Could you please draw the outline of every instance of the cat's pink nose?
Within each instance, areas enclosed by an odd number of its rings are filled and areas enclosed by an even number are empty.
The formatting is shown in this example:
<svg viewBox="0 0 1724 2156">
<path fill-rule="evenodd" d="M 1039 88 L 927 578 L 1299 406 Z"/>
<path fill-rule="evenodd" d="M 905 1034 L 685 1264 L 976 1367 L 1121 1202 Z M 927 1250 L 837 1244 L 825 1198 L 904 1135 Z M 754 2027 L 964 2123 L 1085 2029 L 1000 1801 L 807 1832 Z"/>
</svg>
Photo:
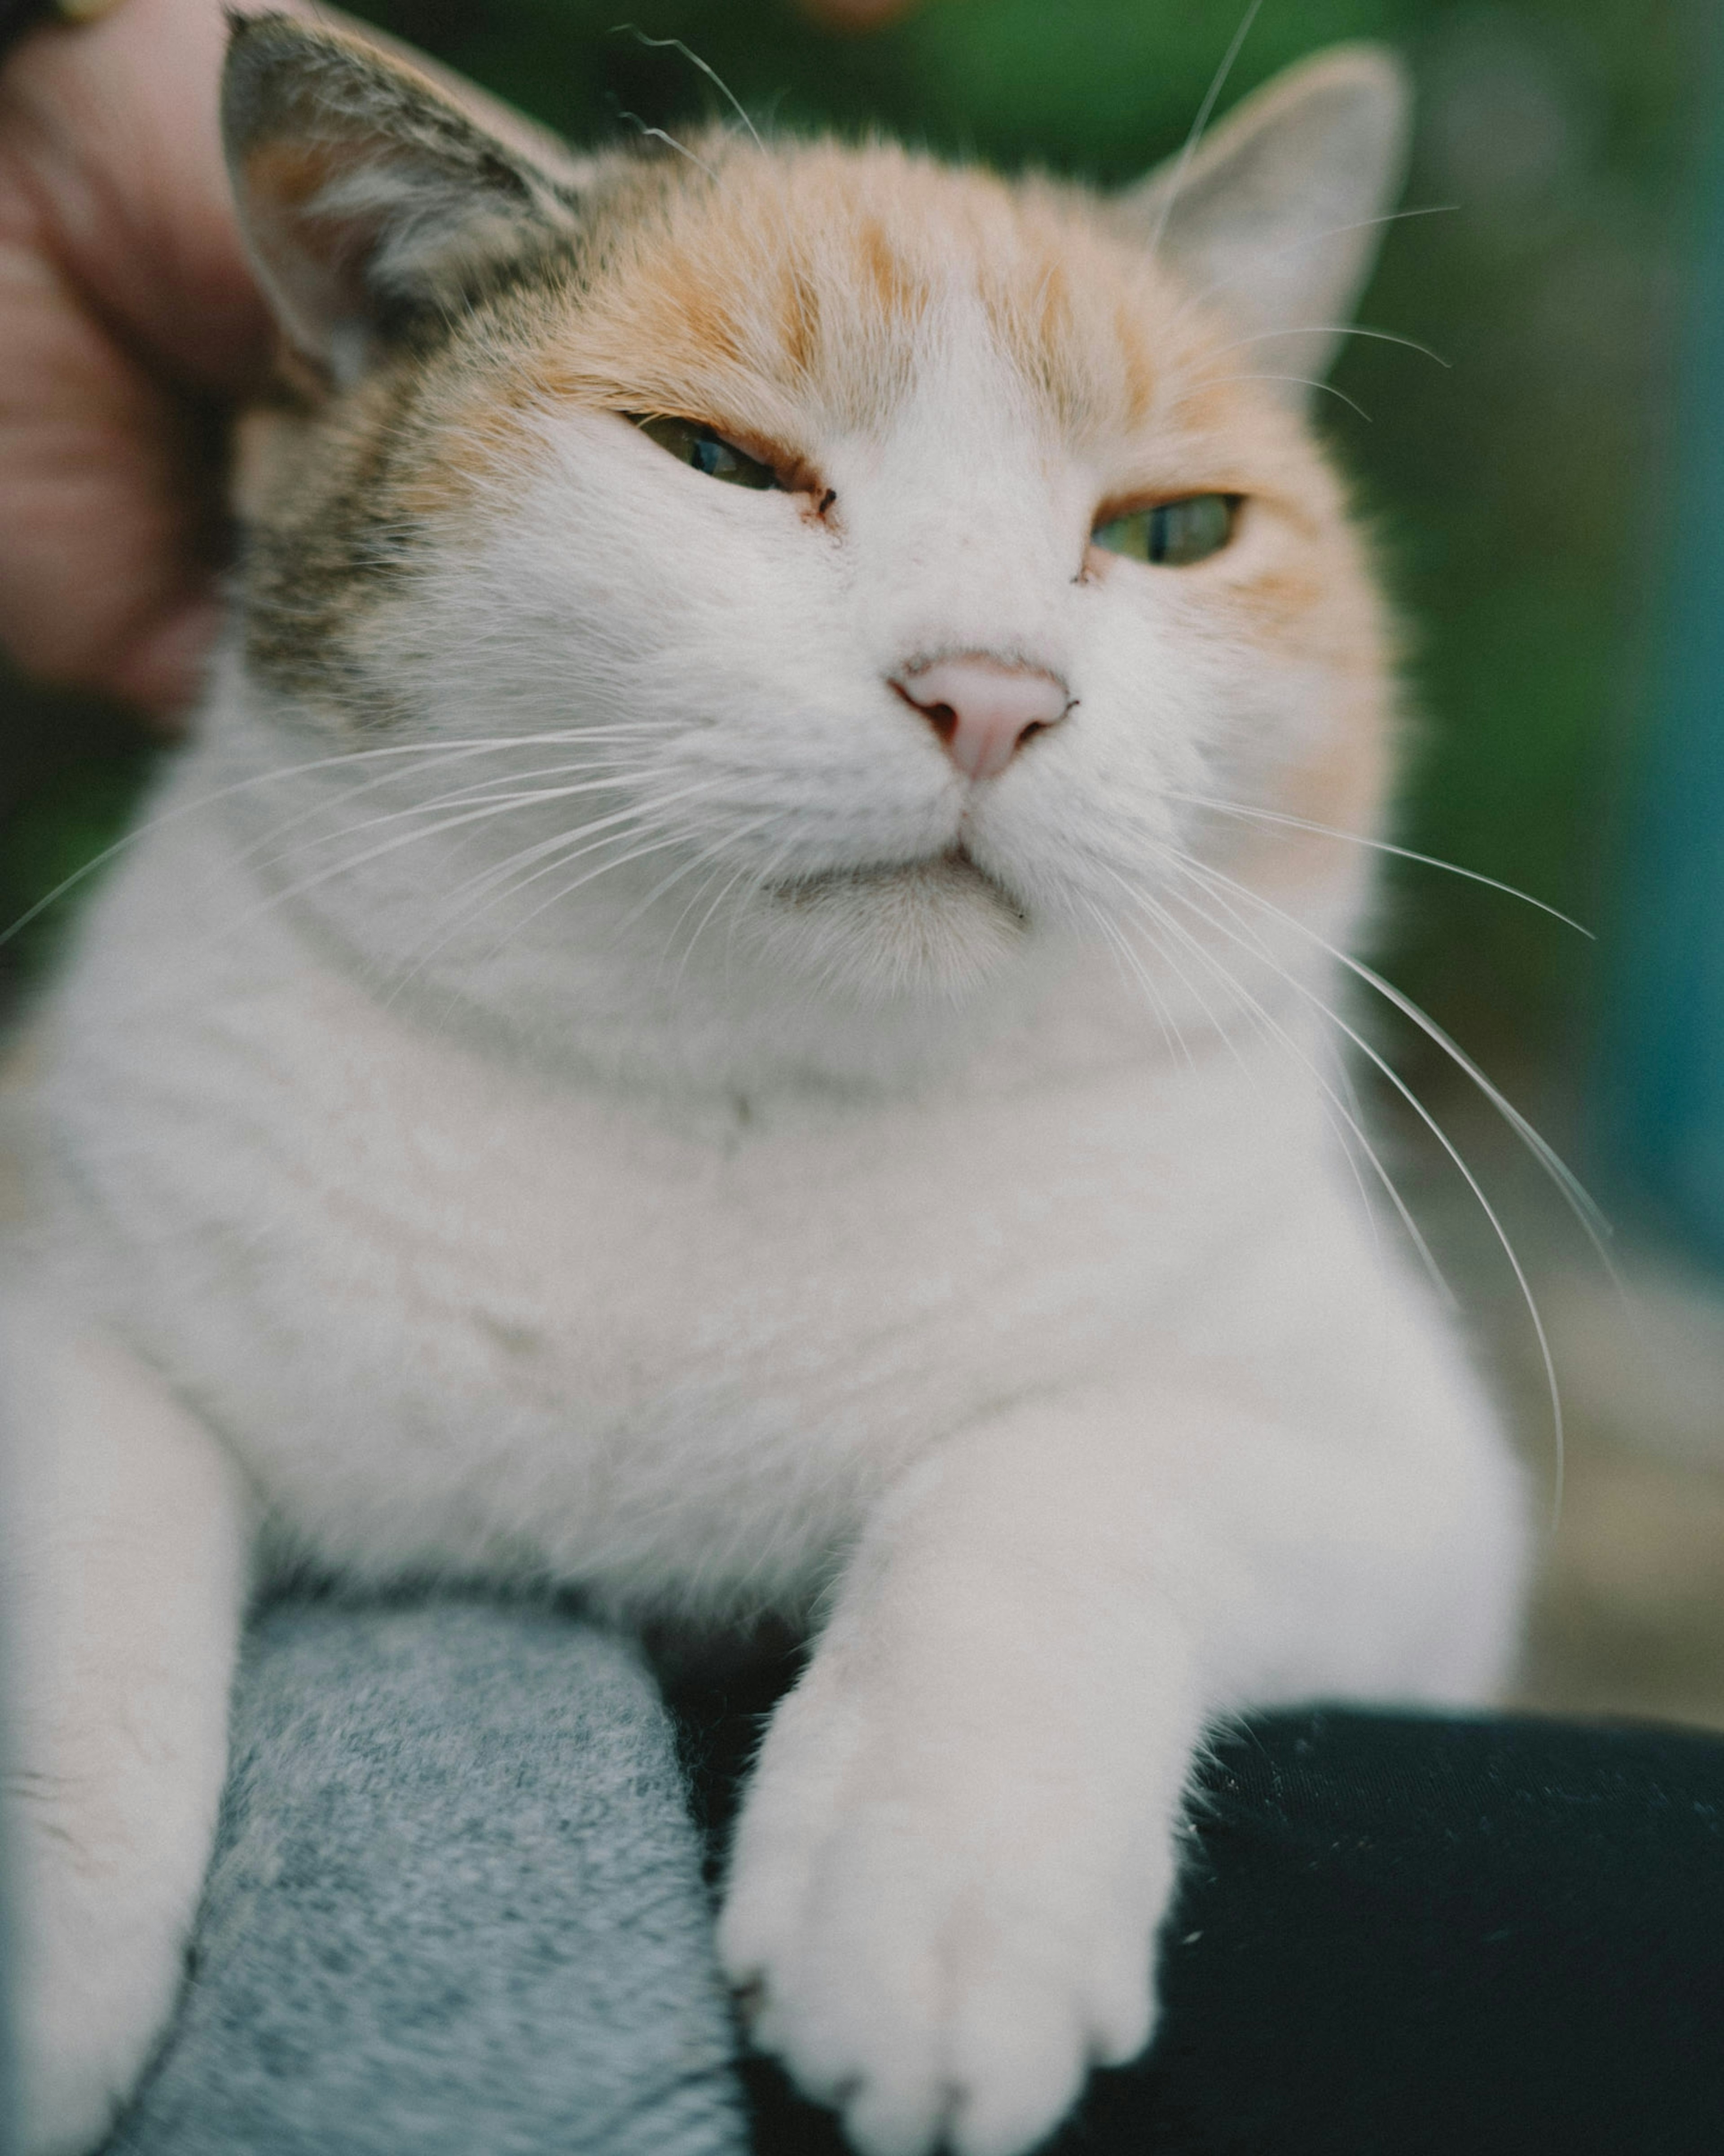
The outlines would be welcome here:
<svg viewBox="0 0 1724 2156">
<path fill-rule="evenodd" d="M 1003 770 L 1023 741 L 1030 734 L 1060 723 L 1074 702 L 1065 685 L 1049 672 L 976 654 L 941 660 L 906 670 L 892 679 L 890 685 L 926 718 L 959 770 L 972 780 L 988 778 Z"/>
</svg>

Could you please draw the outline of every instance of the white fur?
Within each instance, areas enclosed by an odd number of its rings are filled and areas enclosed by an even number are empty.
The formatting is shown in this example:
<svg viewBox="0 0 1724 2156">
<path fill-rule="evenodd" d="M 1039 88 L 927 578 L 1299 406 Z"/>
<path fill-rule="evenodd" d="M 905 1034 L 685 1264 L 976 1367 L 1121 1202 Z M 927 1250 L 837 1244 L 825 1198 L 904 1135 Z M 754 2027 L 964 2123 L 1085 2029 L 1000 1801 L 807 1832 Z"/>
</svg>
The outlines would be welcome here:
<svg viewBox="0 0 1724 2156">
<path fill-rule="evenodd" d="M 769 1734 L 738 1840 L 721 1946 L 769 2043 L 873 2156 L 1013 2156 L 1054 2123 L 1092 2060 L 1129 2057 L 1150 2031 L 1152 1941 L 1172 1883 L 1179 1799 L 1204 1724 L 1247 1703 L 1316 1694 L 1472 1700 L 1501 1678 L 1521 1570 L 1518 1497 L 1491 1414 L 1397 1248 L 1379 1237 L 1337 1137 L 1324 940 L 1344 934 L 1362 894 L 1347 862 L 1248 916 L 1164 947 L 1130 895 L 1174 890 L 1162 844 L 1232 858 L 1183 795 L 1273 799 L 1274 773 L 1319 739 L 1339 682 L 1205 635 L 1202 579 L 1084 555 L 1104 475 L 1041 433 L 956 279 L 890 428 L 818 444 L 843 524 L 813 525 L 791 496 L 716 485 L 610 414 L 547 417 L 531 481 L 500 492 L 381 619 L 367 650 L 416 722 L 356 757 L 316 710 L 283 706 L 229 655 L 195 747 L 100 905 L 48 1021 L 40 1095 L 50 1176 L 44 1262 L 85 1348 L 20 1339 L 26 1734 L 44 1819 L 32 1903 L 33 2150 L 87 2146 L 165 2012 L 219 1787 L 219 1724 L 253 1502 L 272 1548 L 362 1578 L 428 1573 L 575 1584 L 627 1615 L 670 1606 L 698 1617 L 830 1604 L 818 1651 Z M 975 649 L 1024 658 L 1070 682 L 1078 708 L 985 786 L 969 787 L 885 678 L 914 657 Z M 1247 518 L 1224 578 L 1297 541 L 1268 511 Z M 536 881 L 478 879 L 541 841 Z M 484 791 L 564 790 L 481 819 Z M 986 876 L 931 864 L 962 839 Z"/>
</svg>

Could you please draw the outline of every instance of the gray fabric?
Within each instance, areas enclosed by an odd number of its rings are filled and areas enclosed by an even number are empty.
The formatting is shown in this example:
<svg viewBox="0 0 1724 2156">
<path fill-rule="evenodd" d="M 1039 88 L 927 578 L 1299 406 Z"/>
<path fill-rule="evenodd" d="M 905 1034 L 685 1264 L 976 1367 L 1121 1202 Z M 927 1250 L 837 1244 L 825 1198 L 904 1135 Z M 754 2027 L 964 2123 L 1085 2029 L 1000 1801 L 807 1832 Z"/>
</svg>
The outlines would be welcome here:
<svg viewBox="0 0 1724 2156">
<path fill-rule="evenodd" d="M 745 2146 L 730 2024 L 713 1957 L 711 1913 L 666 1714 L 652 1680 L 623 1644 L 552 1613 L 444 1601 L 410 1607 L 280 1606 L 254 1628 L 237 1691 L 233 1763 L 188 1987 L 172 2039 L 139 2100 L 109 2144 L 110 2156 L 732 2156 Z"/>
</svg>

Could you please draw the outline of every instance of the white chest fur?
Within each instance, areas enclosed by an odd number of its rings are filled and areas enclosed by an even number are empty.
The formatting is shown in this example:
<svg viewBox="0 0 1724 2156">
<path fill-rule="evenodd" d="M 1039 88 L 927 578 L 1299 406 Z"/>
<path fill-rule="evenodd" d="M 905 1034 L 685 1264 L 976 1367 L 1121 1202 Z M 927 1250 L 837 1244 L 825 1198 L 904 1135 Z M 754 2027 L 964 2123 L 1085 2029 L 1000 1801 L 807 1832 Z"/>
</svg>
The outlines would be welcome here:
<svg viewBox="0 0 1724 2156">
<path fill-rule="evenodd" d="M 91 1288 L 115 1321 L 228 1437 L 293 1539 L 325 1561 L 372 1575 L 418 1568 L 561 1577 L 627 1602 L 801 1601 L 879 1492 L 922 1450 L 1004 1402 L 1115 1373 L 1195 1340 L 1242 1367 L 1329 1329 L 1297 1283 L 1315 1239 L 1354 1259 L 1307 1100 L 1229 1051 L 1146 1061 L 1139 1019 L 1077 1067 L 1047 1066 L 1029 1036 L 997 1044 L 969 1068 L 900 1097 L 832 1092 L 631 1101 L 620 1089 L 549 1085 L 388 1010 L 313 957 L 245 881 L 215 834 L 163 829 L 105 899 L 87 955 L 64 992 L 51 1093 L 59 1149 L 115 1256 Z"/>
</svg>

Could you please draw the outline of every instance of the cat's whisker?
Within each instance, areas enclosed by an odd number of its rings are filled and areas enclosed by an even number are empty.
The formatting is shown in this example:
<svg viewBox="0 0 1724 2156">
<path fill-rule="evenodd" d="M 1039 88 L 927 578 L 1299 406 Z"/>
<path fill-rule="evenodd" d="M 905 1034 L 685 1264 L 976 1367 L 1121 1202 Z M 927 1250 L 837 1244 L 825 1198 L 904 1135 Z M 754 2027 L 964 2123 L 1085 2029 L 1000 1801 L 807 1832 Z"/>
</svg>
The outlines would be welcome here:
<svg viewBox="0 0 1724 2156">
<path fill-rule="evenodd" d="M 1400 1190 L 1367 1134 L 1357 1096 L 1352 1096 L 1345 1060 L 1338 1060 L 1331 1072 L 1326 1072 L 1264 1004 L 1220 958 L 1188 931 L 1183 932 L 1191 947 L 1215 970 L 1231 992 L 1249 1008 L 1262 1029 L 1311 1075 L 1344 1133 L 1357 1143 L 1387 1195 L 1434 1286 L 1452 1308 L 1459 1301 Z M 1284 978 L 1289 978 L 1257 938 L 1244 930 L 1244 946 Z M 1143 891 L 1135 891 L 1120 881 L 1141 907 L 1155 905 Z M 1164 909 L 1157 909 L 1159 918 L 1168 920 Z M 1346 1096 L 1338 1088 L 1347 1086 Z"/>
<path fill-rule="evenodd" d="M 639 803 L 599 822 L 557 834 L 519 851 L 459 886 L 444 900 L 441 917 L 447 919 L 451 907 L 460 905 L 460 913 L 443 935 L 396 978 L 389 1000 L 405 990 L 457 936 L 493 908 L 508 902 L 542 875 L 556 872 L 586 855 L 630 841 L 644 829 L 654 829 L 654 814 L 662 803 Z M 514 923 L 491 948 L 493 956 L 524 921 Z M 710 789 L 704 787 L 684 789 L 674 800 Z M 529 921 L 545 908 L 540 907 L 525 917 Z M 528 875 L 518 871 L 535 863 Z M 672 833 L 665 843 L 685 834 Z"/>
<path fill-rule="evenodd" d="M 385 998 L 387 1007 L 403 993 L 463 932 L 541 875 L 562 868 L 585 853 L 598 851 L 612 844 L 626 842 L 641 825 L 641 813 L 636 811 L 614 820 L 612 828 L 588 842 L 589 826 L 563 832 L 511 854 L 502 862 L 457 886 L 441 902 L 434 926 L 449 923 L 435 941 L 418 946 L 418 953 L 403 969 L 397 968 Z M 519 873 L 531 865 L 532 874 Z"/>
<path fill-rule="evenodd" d="M 510 779 L 488 782 L 484 787 L 459 788 L 316 834 L 288 853 L 279 854 L 260 865 L 272 870 L 295 854 L 342 843 L 367 831 L 455 809 L 493 810 L 501 813 L 611 790 L 651 776 L 649 770 L 638 765 L 622 765 L 577 785 L 535 786 L 530 781 L 555 776 L 560 771 L 592 768 L 585 764 L 555 767 L 541 773 L 513 775 Z M 451 828 L 446 821 L 435 828 L 439 830 Z M 496 790 L 506 785 L 514 788 L 509 792 Z"/>
<path fill-rule="evenodd" d="M 1162 943 L 1162 954 L 1178 981 L 1198 1005 L 1219 1045 L 1229 1051 L 1248 1082 L 1255 1087 L 1258 1083 L 1256 1074 L 1251 1070 L 1230 1029 L 1226 1026 L 1210 1003 Z M 1129 944 L 1116 928 L 1114 933 L 1118 947 L 1127 954 L 1128 963 L 1135 963 L 1141 974 L 1141 963 L 1131 952 Z M 1162 925 L 1178 932 L 1178 925 L 1163 913 L 1159 916 Z M 1116 877 L 1131 898 L 1141 898 L 1121 878 Z M 1189 943 L 1193 941 L 1187 937 L 1183 940 Z"/>
<path fill-rule="evenodd" d="M 1326 1073 L 1262 1002 L 1214 952 L 1179 924 L 1149 895 L 1116 876 L 1126 895 L 1150 919 L 1176 936 L 1214 973 L 1228 993 L 1239 1000 L 1265 1036 L 1287 1050 L 1314 1078 L 1326 1102 L 1326 1111 L 1342 1142 L 1343 1152 L 1363 1201 L 1364 1188 L 1346 1139 L 1357 1142 L 1388 1196 L 1434 1285 L 1452 1307 L 1457 1300 L 1399 1189 L 1367 1133 L 1356 1102 L 1349 1102 L 1338 1090 L 1334 1074 Z M 1376 1215 L 1365 1200 L 1365 1214 L 1374 1240 L 1376 1235 Z M 1344 1081 L 1345 1065 L 1340 1064 L 1336 1070 Z"/>
<path fill-rule="evenodd" d="M 1182 1029 L 1178 1027 L 1158 983 L 1139 962 L 1123 933 L 1095 901 L 1085 896 L 1082 905 L 1113 952 L 1121 968 L 1144 990 L 1170 1054 L 1183 1061 L 1188 1071 L 1195 1067 L 1195 1060 Z"/>
<path fill-rule="evenodd" d="M 478 808 L 469 808 L 398 834 L 356 857 L 336 862 L 271 893 L 241 920 L 249 920 L 393 854 L 406 846 L 490 819 L 504 811 L 495 804 L 488 804 Z"/>
<path fill-rule="evenodd" d="M 670 845 L 687 843 L 685 833 L 671 832 L 649 840 L 598 866 L 559 889 L 510 928 L 510 934 L 516 933 L 540 915 L 601 876 Z M 507 933 L 492 947 L 491 957 L 502 948 L 508 940 Z"/>
<path fill-rule="evenodd" d="M 688 940 L 671 984 L 673 993 L 679 989 L 700 937 L 737 884 L 749 878 L 751 872 L 746 865 L 739 865 L 721 885 Z M 667 939 L 667 952 L 675 932 L 686 915 L 699 901 L 698 895 L 672 928 L 672 939 Z M 758 889 L 757 879 L 752 887 Z"/>
<path fill-rule="evenodd" d="M 619 838 L 629 836 L 638 818 L 582 847 L 582 831 L 565 832 L 510 855 L 504 861 L 459 884 L 440 901 L 428 936 L 441 923 L 449 924 L 434 942 L 422 941 L 403 955 L 412 963 L 396 964 L 384 1003 L 391 1004 L 415 982 L 468 926 L 511 896 L 510 890 L 500 887 L 531 863 L 540 863 L 547 870 L 564 865 L 583 850 L 596 850 Z M 520 876 L 521 888 L 531 877 Z M 546 853 L 556 855 L 547 864 Z"/>
<path fill-rule="evenodd" d="M 708 782 L 681 789 L 664 800 L 634 803 L 597 822 L 552 835 L 516 853 L 453 891 L 444 905 L 444 918 L 450 906 L 464 901 L 464 910 L 447 932 L 397 983 L 397 990 L 412 981 L 453 938 L 493 906 L 507 902 L 543 875 L 553 873 L 584 853 L 630 837 L 644 822 L 650 828 L 654 814 L 678 802 L 715 790 L 719 782 Z M 531 873 L 522 876 L 516 872 L 533 863 Z"/>
<path fill-rule="evenodd" d="M 1409 998 L 1367 963 L 1348 954 L 1294 915 L 1219 870 L 1183 855 L 1178 861 L 1187 873 L 1202 875 L 1283 922 L 1379 994 L 1422 1031 L 1469 1079 L 1526 1147 L 1564 1198 L 1613 1281 L 1618 1276 L 1607 1243 L 1613 1231 L 1604 1214 L 1573 1172 L 1532 1123 L 1443 1028 Z"/>
<path fill-rule="evenodd" d="M 493 799 L 439 817 L 437 820 L 396 834 L 381 844 L 317 873 L 276 896 L 283 897 L 295 896 L 333 876 L 351 873 L 407 845 L 480 823 L 522 807 L 540 807 L 593 793 L 613 791 L 620 782 L 613 777 L 588 783 L 533 790 L 518 796 Z M 393 822 L 413 811 L 393 812 L 358 828 L 366 829 L 378 822 Z M 345 828 L 333 837 L 351 836 L 351 830 Z"/>
<path fill-rule="evenodd" d="M 392 744 L 368 750 L 342 750 L 319 757 L 272 767 L 223 784 L 195 798 L 151 813 L 65 876 L 0 930 L 1 948 L 68 895 L 151 833 L 250 791 L 328 769 L 390 759 L 431 757 L 452 760 L 460 756 L 496 753 L 520 747 L 640 732 L 662 734 L 667 730 L 661 722 L 639 722 L 637 726 L 606 729 L 562 729 L 516 737 L 490 737 L 462 741 Z M 367 784 L 385 783 L 394 776 L 393 773 Z M 292 829 L 300 818 L 276 828 Z"/>
<path fill-rule="evenodd" d="M 1420 851 L 1284 812 L 1269 810 L 1213 797 L 1165 788 L 1162 798 L 1209 811 L 1294 829 L 1436 869 L 1505 894 L 1544 913 L 1593 942 L 1594 932 L 1557 908 L 1506 882 Z"/>
<path fill-rule="evenodd" d="M 248 776 L 168 808 L 154 811 L 61 880 L 0 931 L 1 948 L 70 892 L 152 832 L 256 788 L 285 778 L 372 757 L 421 755 L 439 752 L 442 745 L 415 743 L 367 752 L 343 752 Z M 491 743 L 459 744 L 479 750 Z"/>
<path fill-rule="evenodd" d="M 640 921 L 670 891 L 687 875 L 694 873 L 717 852 L 721 857 L 729 846 L 747 838 L 762 827 L 764 819 L 735 828 L 727 827 L 651 888 L 614 926 L 613 934 L 621 934 Z M 693 843 L 691 834 L 682 834 L 685 843 Z"/>
<path fill-rule="evenodd" d="M 1562 1397 L 1547 1327 L 1525 1265 L 1500 1215 L 1460 1148 L 1415 1091 L 1372 1044 L 1314 988 L 1276 960 L 1259 939 L 1227 924 L 1187 895 L 1178 894 L 1181 903 L 1213 929 L 1250 950 L 1326 1019 L 1373 1065 L 1431 1133 L 1463 1178 L 1508 1262 L 1534 1333 L 1552 1414 L 1555 1454 L 1552 1525 L 1561 1511 L 1566 1461 L 1566 1432 Z M 1206 873 L 1198 863 L 1177 862 L 1195 881 Z M 1255 899 L 1244 886 L 1236 886 L 1242 896 Z"/>
</svg>

